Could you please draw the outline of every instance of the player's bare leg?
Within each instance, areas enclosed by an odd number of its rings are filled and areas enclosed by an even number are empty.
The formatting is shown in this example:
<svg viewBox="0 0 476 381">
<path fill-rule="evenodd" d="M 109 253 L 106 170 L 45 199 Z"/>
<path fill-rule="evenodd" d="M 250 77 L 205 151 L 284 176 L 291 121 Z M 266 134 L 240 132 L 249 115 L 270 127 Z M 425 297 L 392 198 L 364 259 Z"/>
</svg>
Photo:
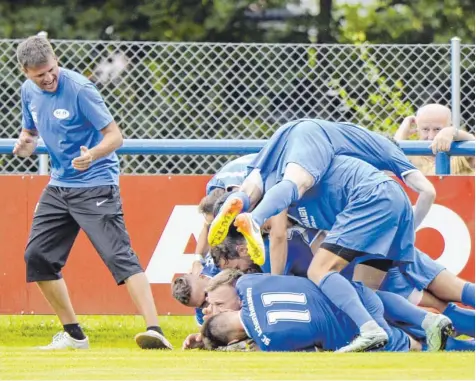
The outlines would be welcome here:
<svg viewBox="0 0 476 381">
<path fill-rule="evenodd" d="M 147 327 L 159 327 L 157 313 L 150 285 L 144 273 L 143 272 L 130 276 L 125 282 L 128 291 L 136 306 L 146 322 Z M 143 349 L 172 349 L 172 346 L 166 338 L 161 333 L 154 330 L 148 329 L 146 332 L 137 334 L 135 337 L 136 343 Z"/>
<path fill-rule="evenodd" d="M 42 281 L 37 282 L 40 289 L 46 299 L 58 317 L 63 326 L 73 324 L 78 324 L 78 321 L 74 311 L 64 279 L 58 279 L 60 280 Z M 52 343 L 46 346 L 39 347 L 39 349 L 46 350 L 54 350 L 71 348 L 76 349 L 89 349 L 89 339 L 86 337 L 81 340 L 73 338 L 66 332 L 59 332 L 54 337 Z"/>
</svg>

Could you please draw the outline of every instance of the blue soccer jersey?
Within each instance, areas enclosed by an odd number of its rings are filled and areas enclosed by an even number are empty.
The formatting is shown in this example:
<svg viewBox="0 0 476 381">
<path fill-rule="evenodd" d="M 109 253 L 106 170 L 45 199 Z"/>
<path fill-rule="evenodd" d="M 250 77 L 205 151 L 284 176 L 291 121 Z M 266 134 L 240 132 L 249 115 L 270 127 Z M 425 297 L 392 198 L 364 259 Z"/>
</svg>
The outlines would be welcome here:
<svg viewBox="0 0 476 381">
<path fill-rule="evenodd" d="M 379 134 L 350 123 L 344 123 L 325 121 L 326 120 L 313 119 L 312 121 L 324 130 L 330 142 L 335 149 L 335 155 L 345 155 L 360 159 L 372 165 L 380 170 L 386 170 L 392 172 L 401 179 L 407 174 L 417 169 L 409 160 L 397 145 L 387 138 Z"/>
<path fill-rule="evenodd" d="M 227 191 L 234 186 L 241 186 L 247 174 L 247 167 L 250 162 L 256 157 L 256 154 L 250 154 L 238 158 L 228 163 L 219 170 L 212 178 L 207 184 L 206 189 L 206 193 L 207 195 L 213 190 L 218 188 Z"/>
<path fill-rule="evenodd" d="M 313 229 L 307 229 L 297 225 L 287 229 L 288 237 L 288 252 L 287 259 L 283 275 L 291 275 L 307 277 L 307 271 L 313 258 L 313 255 L 311 247 L 312 244 L 319 234 L 319 230 Z M 270 260 L 270 256 L 269 239 L 264 239 L 266 259 L 264 265 L 260 266 L 263 273 L 271 273 Z"/>
<path fill-rule="evenodd" d="M 237 283 L 236 288 L 242 303 L 241 319 L 248 336 L 253 339 L 262 351 L 298 351 L 307 348 L 316 347 L 326 350 L 335 350 L 349 343 L 358 332 L 356 325 L 345 315 L 334 307 L 312 281 L 305 278 L 259 274 L 243 275 Z"/>
<path fill-rule="evenodd" d="M 100 143 L 103 138 L 101 131 L 111 123 L 113 119 L 101 96 L 93 83 L 83 76 L 73 71 L 59 68 L 58 85 L 56 92 L 43 91 L 30 80 L 25 81 L 21 88 L 22 110 L 22 126 L 28 130 L 38 130 L 40 136 L 43 140 L 50 155 L 51 171 L 50 185 L 66 187 L 87 187 L 105 185 L 117 185 L 119 178 L 119 163 L 116 154 L 112 153 L 102 158 L 95 160 L 86 171 L 79 171 L 73 168 L 72 160 L 80 155 L 80 147 L 85 146 L 90 149 Z"/>
<path fill-rule="evenodd" d="M 414 229 L 413 212 L 410 201 L 401 186 L 386 175 L 369 164 L 355 158 L 344 156 L 335 156 L 320 181 L 316 184 L 299 200 L 288 209 L 288 214 L 300 221 L 301 226 L 324 229 L 328 232 L 322 244 L 336 245 L 352 250 L 401 262 L 412 262 L 414 258 L 414 242 L 415 236 Z"/>
<path fill-rule="evenodd" d="M 247 334 L 259 347 L 261 351 L 302 351 L 314 348 L 330 351 L 334 351 L 350 343 L 359 332 L 354 322 L 345 314 L 335 307 L 316 285 L 306 278 L 260 274 L 251 274 L 240 277 L 236 285 L 238 294 L 242 302 L 241 319 L 244 328 Z M 410 346 L 409 339 L 400 329 L 388 325 L 384 318 L 383 304 L 374 292 L 359 283 L 352 283 L 363 304 L 370 314 L 389 335 L 389 342 L 381 351 L 408 351 Z"/>
</svg>

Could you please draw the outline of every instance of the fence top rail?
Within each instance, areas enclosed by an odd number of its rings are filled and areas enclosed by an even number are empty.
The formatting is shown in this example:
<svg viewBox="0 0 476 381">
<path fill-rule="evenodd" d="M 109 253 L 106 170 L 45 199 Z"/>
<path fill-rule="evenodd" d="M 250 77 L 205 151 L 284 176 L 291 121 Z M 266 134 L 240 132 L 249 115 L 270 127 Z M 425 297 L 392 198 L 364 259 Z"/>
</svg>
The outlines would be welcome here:
<svg viewBox="0 0 476 381">
<path fill-rule="evenodd" d="M 279 46 L 318 47 L 355 47 L 360 45 L 345 43 L 327 43 L 323 44 L 313 43 L 238 43 L 216 42 L 187 42 L 149 41 L 121 40 L 110 40 L 66 39 L 49 39 L 53 44 L 61 42 L 62 43 L 74 43 L 107 44 L 116 44 L 153 45 L 168 45 L 185 46 L 231 46 L 229 47 L 264 46 L 268 47 L 275 46 Z M 382 44 L 383 43 L 375 44 L 367 43 L 361 44 L 366 46 L 379 47 L 447 47 L 451 45 L 450 41 L 447 43 L 409 44 L 394 43 Z M 25 39 L 0 39 L 0 43 L 19 43 Z M 476 44 L 459 44 L 462 46 L 474 47 Z"/>
<path fill-rule="evenodd" d="M 238 155 L 258 152 L 265 144 L 268 140 L 256 140 L 208 139 L 125 139 L 122 147 L 117 150 L 117 154 L 139 155 Z M 398 143 L 406 155 L 413 156 L 432 156 L 433 154 L 430 148 L 430 142 L 426 141 L 403 141 Z M 448 154 L 451 156 L 475 156 L 475 141 L 453 142 L 451 148 Z M 0 154 L 11 154 L 15 143 L 17 139 L 0 139 Z M 41 139 L 34 154 L 47 154 L 48 152 Z"/>
</svg>

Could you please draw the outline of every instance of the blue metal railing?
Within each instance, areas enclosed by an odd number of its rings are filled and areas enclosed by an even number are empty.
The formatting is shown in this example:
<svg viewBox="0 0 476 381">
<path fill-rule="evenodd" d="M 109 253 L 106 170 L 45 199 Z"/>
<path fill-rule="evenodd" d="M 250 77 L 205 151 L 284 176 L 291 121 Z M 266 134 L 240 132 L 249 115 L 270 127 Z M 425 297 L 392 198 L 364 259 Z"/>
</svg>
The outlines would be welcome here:
<svg viewBox="0 0 476 381">
<path fill-rule="evenodd" d="M 218 140 L 196 139 L 125 139 L 123 146 L 116 152 L 119 154 L 126 154 L 133 155 L 137 154 L 148 155 L 152 154 L 171 155 L 240 155 L 258 152 L 265 144 L 267 140 L 230 140 L 226 139 Z M 475 142 L 473 141 L 452 143 L 451 150 L 447 153 L 438 153 L 436 156 L 436 174 L 441 175 L 450 174 L 450 156 L 475 156 Z M 433 154 L 430 148 L 430 142 L 426 141 L 404 141 L 399 144 L 407 156 L 432 156 Z M 17 139 L 0 139 L 0 154 L 11 154 L 15 143 Z M 46 154 L 48 153 L 41 140 L 34 154 Z"/>
</svg>

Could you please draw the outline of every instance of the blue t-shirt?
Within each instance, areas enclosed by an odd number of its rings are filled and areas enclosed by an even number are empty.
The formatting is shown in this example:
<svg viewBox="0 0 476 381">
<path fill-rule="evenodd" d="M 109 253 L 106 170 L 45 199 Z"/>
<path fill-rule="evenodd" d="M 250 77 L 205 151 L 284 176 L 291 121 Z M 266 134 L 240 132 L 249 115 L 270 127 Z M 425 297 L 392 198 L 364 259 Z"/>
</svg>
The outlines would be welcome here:
<svg viewBox="0 0 476 381">
<path fill-rule="evenodd" d="M 334 149 L 335 155 L 347 155 L 365 161 L 380 170 L 391 171 L 402 180 L 405 175 L 417 169 L 409 160 L 401 149 L 387 138 L 379 134 L 350 123 L 344 123 L 325 121 L 326 120 L 313 119 L 312 121 L 322 128 L 327 136 L 329 141 Z"/>
<path fill-rule="evenodd" d="M 104 138 L 100 131 L 113 122 L 113 118 L 94 84 L 82 75 L 70 70 L 60 68 L 58 78 L 58 86 L 55 92 L 43 91 L 30 80 L 25 81 L 21 88 L 22 110 L 22 120 L 23 128 L 30 130 L 36 129 L 43 140 L 50 156 L 51 170 L 50 185 L 66 187 L 87 187 L 105 185 L 117 185 L 119 180 L 119 163 L 117 155 L 113 153 L 94 161 L 86 171 L 79 171 L 73 168 L 72 160 L 80 155 L 80 147 L 94 148 Z"/>
<path fill-rule="evenodd" d="M 302 198 L 295 203 L 288 209 L 288 213 L 291 217 L 299 222 L 302 226 L 316 229 L 331 230 L 336 220 L 337 215 L 342 212 L 348 203 L 353 199 L 366 196 L 370 192 L 379 184 L 384 182 L 393 180 L 384 173 L 363 161 L 347 156 L 335 156 L 321 180 L 305 193 Z"/>
<path fill-rule="evenodd" d="M 242 302 L 241 319 L 248 336 L 253 339 L 262 351 L 299 351 L 309 348 L 316 347 L 326 350 L 335 350 L 349 343 L 358 332 L 358 328 L 349 317 L 336 308 L 332 304 L 312 281 L 305 278 L 262 274 L 249 274 L 241 277 L 236 284 L 238 294 Z"/>
<path fill-rule="evenodd" d="M 213 190 L 218 188 L 227 191 L 234 186 L 241 186 L 247 174 L 247 167 L 250 162 L 255 158 L 257 154 L 250 154 L 238 158 L 228 163 L 221 168 L 212 178 L 207 184 L 206 189 L 207 196 Z"/>
<path fill-rule="evenodd" d="M 307 271 L 313 258 L 313 255 L 311 245 L 317 237 L 319 233 L 319 230 L 313 229 L 307 229 L 300 226 L 293 226 L 287 229 L 288 251 L 287 258 L 283 275 L 290 275 L 307 277 Z M 271 273 L 271 268 L 269 238 L 264 238 L 265 250 L 265 262 L 261 267 L 262 273 Z"/>
</svg>

